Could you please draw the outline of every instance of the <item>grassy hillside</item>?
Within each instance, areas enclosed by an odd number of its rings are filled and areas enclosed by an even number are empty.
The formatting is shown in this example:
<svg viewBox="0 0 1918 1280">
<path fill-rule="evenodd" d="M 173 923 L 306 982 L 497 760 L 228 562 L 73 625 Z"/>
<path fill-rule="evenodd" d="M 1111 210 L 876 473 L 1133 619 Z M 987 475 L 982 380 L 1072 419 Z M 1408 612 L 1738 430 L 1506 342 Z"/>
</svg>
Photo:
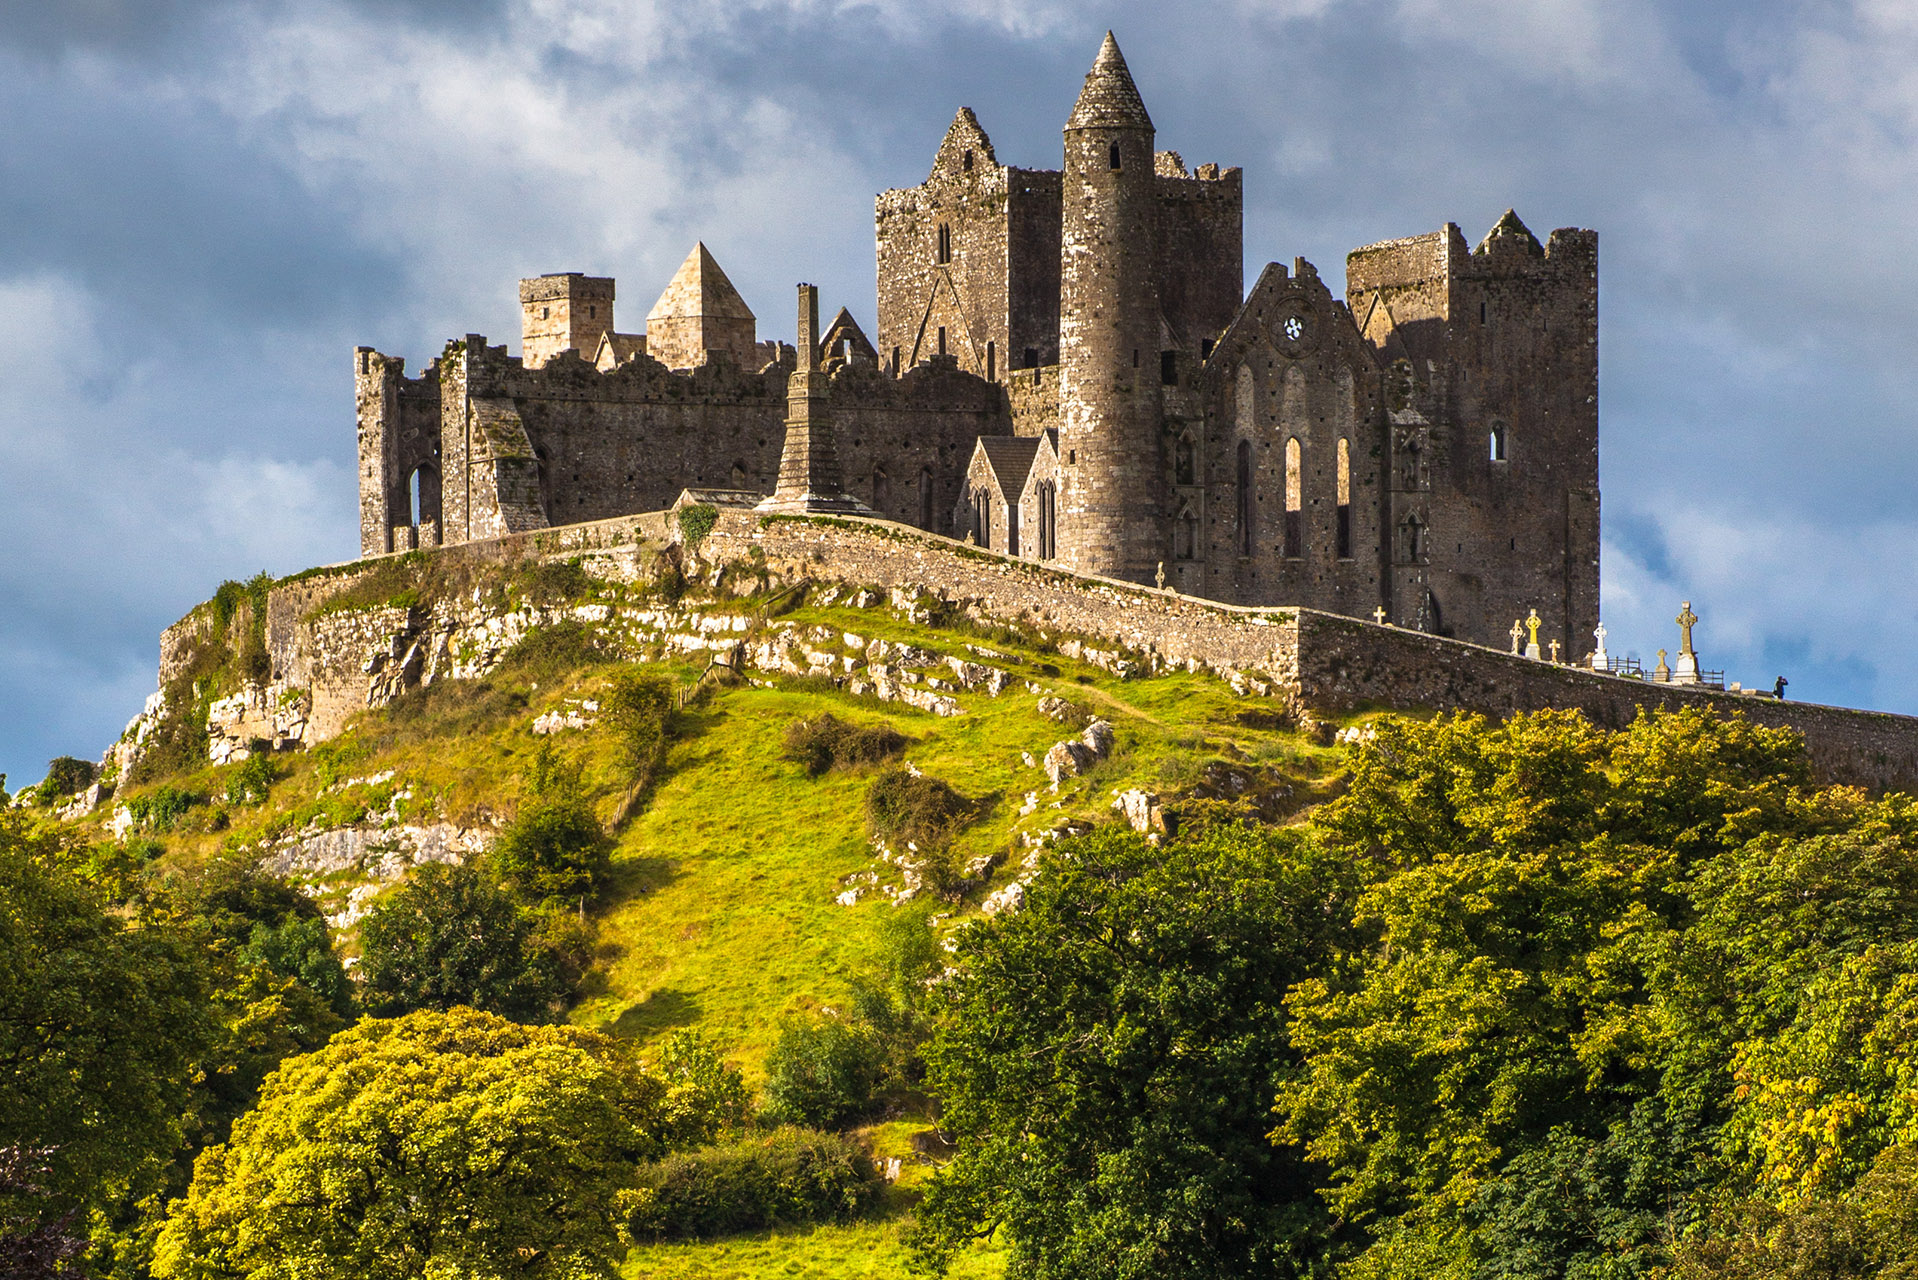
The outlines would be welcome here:
<svg viewBox="0 0 1918 1280">
<path fill-rule="evenodd" d="M 987 883 L 940 907 L 950 922 L 965 919 L 1053 827 L 1114 821 L 1113 796 L 1125 788 L 1257 803 L 1269 817 L 1298 811 L 1337 785 L 1343 755 L 1289 729 L 1269 704 L 1240 697 L 1216 677 L 1182 673 L 1130 680 L 1064 657 L 1049 639 L 914 622 L 893 609 L 805 606 L 784 615 L 794 625 L 898 642 L 1002 668 L 1015 677 L 1001 693 L 956 692 L 964 714 L 947 718 L 847 692 L 815 677 L 768 677 L 705 687 L 673 716 L 665 768 L 643 806 L 618 828 L 612 885 L 593 909 L 598 958 L 571 1018 L 645 1043 L 681 1026 L 704 1031 L 755 1085 L 783 1015 L 845 1002 L 850 978 L 870 966 L 901 873 L 876 855 L 864 811 L 873 767 L 811 775 L 783 749 L 790 725 L 827 712 L 856 725 L 889 724 L 909 740 L 900 759 L 967 797 L 975 817 L 954 840 L 958 864 L 1001 855 Z M 259 763 L 194 768 L 129 788 L 81 823 L 98 840 L 114 806 L 143 810 L 155 868 L 196 865 L 224 850 L 262 851 L 301 833 L 343 827 L 447 822 L 478 829 L 507 819 L 525 796 L 533 760 L 544 744 L 576 766 L 600 816 L 612 826 L 629 797 L 614 741 L 601 725 L 536 736 L 534 718 L 597 700 L 620 674 L 639 668 L 694 690 L 702 667 L 680 660 L 610 661 L 591 633 L 567 625 L 532 634 L 486 680 L 438 682 L 359 718 L 338 740 Z M 932 1122 L 920 1106 L 866 1131 L 877 1155 L 905 1158 L 906 1171 L 877 1222 L 636 1250 L 626 1272 L 632 1277 L 859 1276 L 900 1273 L 902 1222 L 928 1169 L 911 1139 Z M 1040 713 L 1041 697 L 1060 697 L 1115 727 L 1112 755 L 1053 793 L 1036 760 L 1079 729 Z M 383 885 L 349 870 L 310 884 L 334 914 Z M 983 1249 L 960 1275 L 997 1275 L 996 1253 Z M 863 891 L 851 906 L 837 900 L 851 886 Z M 352 952 L 350 924 L 339 939 Z"/>
</svg>

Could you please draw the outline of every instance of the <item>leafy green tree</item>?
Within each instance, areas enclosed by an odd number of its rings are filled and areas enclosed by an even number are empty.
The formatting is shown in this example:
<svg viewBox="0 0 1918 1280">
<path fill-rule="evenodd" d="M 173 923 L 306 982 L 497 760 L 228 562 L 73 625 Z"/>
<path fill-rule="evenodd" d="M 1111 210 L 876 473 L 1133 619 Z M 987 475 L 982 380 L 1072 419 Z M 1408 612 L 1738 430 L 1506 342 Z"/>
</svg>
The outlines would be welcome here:
<svg viewBox="0 0 1918 1280">
<path fill-rule="evenodd" d="M 269 1082 L 258 1108 L 236 1124 L 231 1143 L 202 1154 L 188 1196 L 173 1206 L 156 1251 L 154 1274 L 164 1280 L 414 1280 L 419 1276 L 469 1279 L 612 1276 L 624 1251 L 621 1233 L 634 1165 L 659 1153 L 661 1083 L 643 1070 L 627 1044 L 573 1027 L 526 1027 L 469 1008 L 363 1022 L 312 1054 L 289 1060 Z"/>
<path fill-rule="evenodd" d="M 209 1007 L 207 967 L 179 931 L 157 924 L 130 924 L 106 910 L 95 889 L 59 865 L 65 854 L 54 837 L 30 834 L 19 813 L 0 813 L 0 1149 L 33 1155 L 31 1188 L 0 1189 L 0 1220 L 48 1222 L 74 1211 L 103 1213 L 149 1192 L 179 1142 L 198 1061 L 218 1035 Z"/>
<path fill-rule="evenodd" d="M 543 744 L 536 758 L 528 799 L 493 844 L 487 863 L 503 886 L 530 904 L 584 901 L 602 884 L 610 869 L 611 841 L 580 788 L 578 769 L 558 761 L 549 744 Z"/>
<path fill-rule="evenodd" d="M 691 1029 L 678 1029 L 668 1034 L 651 1056 L 652 1069 L 668 1086 L 662 1105 L 663 1137 L 674 1148 L 705 1144 L 744 1125 L 750 1117 L 750 1100 L 740 1071 L 721 1060 L 707 1039 Z"/>
<path fill-rule="evenodd" d="M 869 1025 L 821 1013 L 787 1020 L 766 1059 L 765 1109 L 768 1117 L 778 1122 L 817 1128 L 834 1128 L 870 1111 L 883 1073 L 883 1050 Z"/>
<path fill-rule="evenodd" d="M 1376 1237 L 1355 1276 L 1497 1274 L 1501 1257 L 1534 1256 L 1567 1275 L 1612 1262 L 1635 1275 L 1663 1258 L 1691 1194 L 1714 1178 L 1727 1043 L 1700 1030 L 1709 1017 L 1680 1017 L 1671 998 L 1692 911 L 1688 887 L 1700 868 L 1759 834 L 1812 831 L 1825 816 L 1803 790 L 1807 772 L 1795 735 L 1692 713 L 1640 717 L 1625 733 L 1604 734 L 1573 712 L 1545 712 L 1494 725 L 1468 715 L 1423 725 L 1388 725 L 1356 759 L 1351 790 L 1313 820 L 1334 847 L 1372 869 L 1353 916 L 1364 941 L 1339 964 L 1301 982 L 1288 998 L 1305 1069 L 1279 1086 L 1279 1141 L 1298 1144 L 1329 1169 L 1332 1208 Z M 1536 1179 L 1565 1178 L 1547 1192 Z"/>
<path fill-rule="evenodd" d="M 1763 1200 L 1748 1200 L 1728 1206 L 1714 1216 L 1713 1230 L 1695 1236 L 1681 1247 L 1667 1280 L 1918 1280 L 1918 1147 L 1903 1145 L 1885 1148 L 1856 1185 L 1844 1194 L 1807 1196 L 1784 1208 Z"/>
<path fill-rule="evenodd" d="M 195 879 L 177 886 L 168 909 L 175 919 L 209 935 L 216 950 L 232 956 L 239 965 L 263 967 L 280 978 L 295 979 L 319 997 L 342 1019 L 353 1016 L 353 987 L 332 944 L 323 913 L 312 899 L 279 877 L 265 873 L 249 861 L 227 859 L 213 863 Z"/>
<path fill-rule="evenodd" d="M 554 957 L 538 944 L 538 926 L 515 899 L 472 867 L 431 864 L 417 868 L 407 884 L 376 901 L 361 924 L 362 974 L 367 1008 L 381 1016 L 419 1009 L 447 1010 L 464 1005 L 520 1020 L 544 1020 L 564 994 Z"/>
<path fill-rule="evenodd" d="M 1011 1277 L 1227 1277 L 1321 1274 L 1337 1244 L 1311 1175 L 1296 1150 L 1268 1143 L 1270 1096 L 1297 1062 L 1288 1038 L 1285 992 L 1304 975 L 1322 969 L 1347 931 L 1356 876 L 1350 858 L 1329 856 L 1299 832 L 1220 828 L 1163 849 L 1112 829 L 1062 844 L 1027 890 L 1024 910 L 961 931 L 951 974 L 939 986 L 944 1016 L 927 1052 L 930 1080 L 960 1151 L 931 1185 L 915 1232 L 921 1263 L 938 1268 L 969 1241 L 1001 1229 L 1011 1242 Z"/>
</svg>

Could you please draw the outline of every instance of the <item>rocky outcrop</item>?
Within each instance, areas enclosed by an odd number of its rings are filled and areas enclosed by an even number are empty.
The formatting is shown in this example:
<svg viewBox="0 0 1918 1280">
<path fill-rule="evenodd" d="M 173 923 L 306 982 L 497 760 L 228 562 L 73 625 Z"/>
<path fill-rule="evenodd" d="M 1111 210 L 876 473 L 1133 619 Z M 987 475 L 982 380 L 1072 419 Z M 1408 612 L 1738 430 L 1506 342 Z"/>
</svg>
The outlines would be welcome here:
<svg viewBox="0 0 1918 1280">
<path fill-rule="evenodd" d="M 1066 779 L 1079 776 L 1109 755 L 1114 743 L 1114 732 L 1110 723 L 1096 718 L 1087 726 L 1078 739 L 1060 741 L 1047 751 L 1042 763 L 1054 791 Z"/>
</svg>

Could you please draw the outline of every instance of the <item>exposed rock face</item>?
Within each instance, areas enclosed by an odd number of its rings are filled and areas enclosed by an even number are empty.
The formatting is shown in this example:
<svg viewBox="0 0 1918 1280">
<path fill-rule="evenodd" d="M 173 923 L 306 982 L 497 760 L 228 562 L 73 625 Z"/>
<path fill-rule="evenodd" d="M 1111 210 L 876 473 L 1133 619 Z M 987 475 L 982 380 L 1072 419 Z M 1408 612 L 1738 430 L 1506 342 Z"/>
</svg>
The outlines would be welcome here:
<svg viewBox="0 0 1918 1280">
<path fill-rule="evenodd" d="M 490 846 L 491 833 L 443 822 L 424 826 L 403 826 L 387 829 L 348 827 L 307 833 L 275 848 L 261 862 L 262 869 L 283 877 L 312 878 L 351 871 L 379 880 L 395 880 L 416 865 L 431 862 L 457 864 Z"/>
</svg>

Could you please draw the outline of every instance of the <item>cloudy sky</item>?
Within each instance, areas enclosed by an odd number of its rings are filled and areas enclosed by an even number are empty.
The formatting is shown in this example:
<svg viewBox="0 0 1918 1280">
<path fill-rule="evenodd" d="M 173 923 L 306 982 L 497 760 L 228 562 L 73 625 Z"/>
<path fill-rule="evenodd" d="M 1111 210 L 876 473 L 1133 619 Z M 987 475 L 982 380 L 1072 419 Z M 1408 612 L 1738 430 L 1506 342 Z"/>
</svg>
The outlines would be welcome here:
<svg viewBox="0 0 1918 1280">
<path fill-rule="evenodd" d="M 1705 663 L 1751 683 L 1787 674 L 1794 697 L 1918 713 L 1918 495 L 1918 253 L 1918 7 L 1907 0 L 1186 0 L 869 0 L 301 0 L 0 0 L 0 766 L 18 787 L 59 753 L 96 757 L 155 686 L 156 634 L 224 580 L 348 558 L 357 552 L 351 347 L 364 343 L 419 363 L 469 330 L 517 343 L 516 278 L 566 269 L 618 277 L 625 325 L 635 324 L 694 240 L 704 238 L 761 318 L 761 334 L 791 337 L 791 284 L 805 279 L 873 322 L 872 193 L 919 180 L 955 108 L 972 105 L 1006 162 L 1056 168 L 1062 124 L 1106 26 L 1115 28 L 1159 129 L 1159 146 L 1245 169 L 1247 282 L 1265 261 L 1311 258 L 1336 285 L 1347 249 L 1457 221 L 1474 243 L 1510 204 L 1540 233 L 1571 224 L 1600 231 L 1604 607 L 1614 652 L 1673 647 L 1671 617 L 1691 599 Z"/>
</svg>

